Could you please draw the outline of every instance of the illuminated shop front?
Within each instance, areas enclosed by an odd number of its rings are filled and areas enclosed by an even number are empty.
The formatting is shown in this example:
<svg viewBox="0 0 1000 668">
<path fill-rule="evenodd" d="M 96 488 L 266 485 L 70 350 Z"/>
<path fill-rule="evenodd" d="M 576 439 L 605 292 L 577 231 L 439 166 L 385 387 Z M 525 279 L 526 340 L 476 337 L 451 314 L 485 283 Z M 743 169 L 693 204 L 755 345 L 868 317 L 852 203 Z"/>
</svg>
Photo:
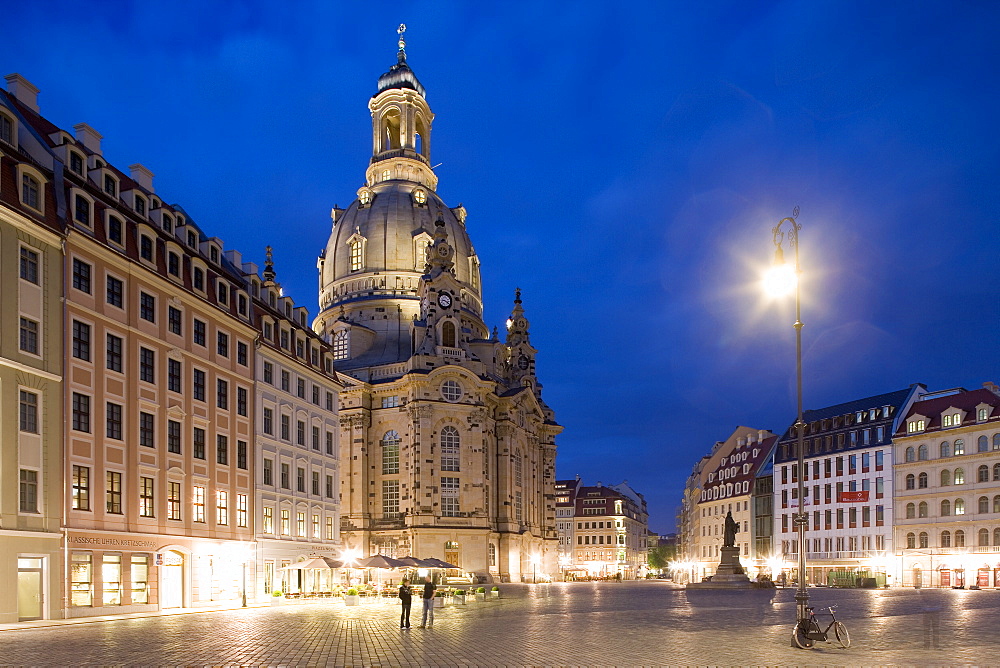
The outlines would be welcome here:
<svg viewBox="0 0 1000 668">
<path fill-rule="evenodd" d="M 78 617 L 181 608 L 239 605 L 242 601 L 244 570 L 248 581 L 253 582 L 252 544 L 239 541 L 224 541 L 139 534 L 119 534 L 104 532 L 72 531 L 67 538 L 68 585 L 66 605 L 69 617 Z"/>
</svg>

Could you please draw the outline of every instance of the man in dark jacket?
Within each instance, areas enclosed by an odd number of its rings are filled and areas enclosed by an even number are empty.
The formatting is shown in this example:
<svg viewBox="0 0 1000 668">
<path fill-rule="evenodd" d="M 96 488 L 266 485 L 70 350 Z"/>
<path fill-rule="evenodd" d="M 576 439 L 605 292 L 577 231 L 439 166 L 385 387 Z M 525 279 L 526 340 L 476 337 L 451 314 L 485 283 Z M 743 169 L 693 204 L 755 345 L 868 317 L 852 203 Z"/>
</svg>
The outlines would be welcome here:
<svg viewBox="0 0 1000 668">
<path fill-rule="evenodd" d="M 398 590 L 398 596 L 401 601 L 401 609 L 400 628 L 410 628 L 410 616 L 412 597 L 412 591 L 407 579 L 403 579 Z"/>
<path fill-rule="evenodd" d="M 427 576 L 423 589 L 422 596 L 423 612 L 420 627 L 432 626 L 434 617 L 434 599 L 436 586 L 433 583 L 431 579 Z"/>
</svg>

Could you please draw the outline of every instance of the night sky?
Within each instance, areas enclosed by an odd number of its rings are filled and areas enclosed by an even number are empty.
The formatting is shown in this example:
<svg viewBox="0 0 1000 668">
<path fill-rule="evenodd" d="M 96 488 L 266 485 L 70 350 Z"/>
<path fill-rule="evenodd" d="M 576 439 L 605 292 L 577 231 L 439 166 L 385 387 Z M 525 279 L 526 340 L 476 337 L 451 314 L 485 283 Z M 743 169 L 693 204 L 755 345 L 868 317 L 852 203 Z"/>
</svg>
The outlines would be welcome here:
<svg viewBox="0 0 1000 668">
<path fill-rule="evenodd" d="M 273 245 L 278 279 L 293 298 L 316 313 L 316 260 L 330 233 L 329 208 L 353 201 L 371 154 L 368 102 L 379 75 L 395 62 L 397 24 L 406 22 L 408 61 L 427 90 L 435 122 L 431 154 L 445 203 L 466 205 L 470 235 L 482 262 L 487 324 L 502 326 L 520 285 L 546 398 L 563 426 L 556 475 L 609 484 L 626 479 L 649 500 L 652 530 L 669 531 L 691 466 L 738 425 L 782 431 L 795 419 L 792 305 L 761 299 L 758 277 L 774 256 L 770 228 L 799 205 L 802 230 L 805 407 L 814 408 L 924 383 L 932 390 L 999 380 L 998 311 L 998 40 L 1000 3 L 951 2 L 355 2 L 18 2 L 5 5 L 1 73 L 19 72 L 40 88 L 41 113 L 64 129 L 85 121 L 104 135 L 104 156 L 121 170 L 138 161 L 153 171 L 158 196 L 183 206 L 205 231 L 262 265 L 265 245 Z"/>
</svg>

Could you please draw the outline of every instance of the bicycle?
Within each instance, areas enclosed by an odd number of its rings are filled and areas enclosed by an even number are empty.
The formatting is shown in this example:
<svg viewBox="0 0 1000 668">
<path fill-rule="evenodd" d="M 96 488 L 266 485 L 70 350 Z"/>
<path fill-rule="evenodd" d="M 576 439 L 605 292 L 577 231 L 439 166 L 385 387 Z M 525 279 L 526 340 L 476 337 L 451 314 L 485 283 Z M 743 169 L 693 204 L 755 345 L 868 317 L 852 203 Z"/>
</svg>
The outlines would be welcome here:
<svg viewBox="0 0 1000 668">
<path fill-rule="evenodd" d="M 823 609 L 828 611 L 832 618 L 831 622 L 824 631 L 817 620 L 813 607 L 807 607 L 809 618 L 805 629 L 802 628 L 802 622 L 797 622 L 792 633 L 792 639 L 795 645 L 802 649 L 813 648 L 815 641 L 823 641 L 830 642 L 829 635 L 831 627 L 837 640 L 844 649 L 850 647 L 851 641 L 846 625 L 836 619 L 834 612 L 836 604 Z"/>
</svg>

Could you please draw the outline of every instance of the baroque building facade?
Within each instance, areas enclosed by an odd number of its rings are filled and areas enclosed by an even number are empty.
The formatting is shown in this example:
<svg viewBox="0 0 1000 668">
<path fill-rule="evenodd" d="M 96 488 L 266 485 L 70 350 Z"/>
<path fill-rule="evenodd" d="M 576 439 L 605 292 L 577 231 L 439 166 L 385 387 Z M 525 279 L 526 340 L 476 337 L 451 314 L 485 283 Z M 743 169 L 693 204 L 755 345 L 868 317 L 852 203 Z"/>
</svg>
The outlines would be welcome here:
<svg viewBox="0 0 1000 668">
<path fill-rule="evenodd" d="M 972 390 L 959 389 L 931 394 L 914 403 L 896 429 L 894 444 L 896 461 L 895 500 L 895 543 L 902 585 L 917 587 L 1000 587 L 1000 390 L 995 383 L 986 383 L 982 389 Z"/>
<path fill-rule="evenodd" d="M 6 77 L 9 93 L 0 91 L 0 263 L 5 289 L 0 296 L 0 583 L 0 623 L 59 617 L 61 608 L 62 434 L 62 357 L 63 343 L 62 310 L 63 261 L 58 213 L 60 199 L 47 176 L 50 163 L 43 141 L 33 133 L 25 118 L 31 112 L 37 89 L 17 74 Z"/>
<path fill-rule="evenodd" d="M 340 413 L 342 536 L 346 548 L 364 553 L 440 558 L 458 566 L 455 572 L 500 579 L 521 579 L 532 572 L 553 573 L 557 568 L 554 499 L 555 436 L 562 430 L 542 398 L 528 322 L 518 290 L 503 340 L 484 323 L 479 259 L 467 232 L 465 207 L 446 205 L 437 192 L 437 178 L 429 162 L 433 116 L 423 86 L 407 64 L 402 38 L 396 64 L 378 79 L 378 90 L 370 101 L 373 150 L 364 183 L 347 209 L 333 208 L 330 240 L 319 260 L 320 311 L 313 328 L 331 342 L 344 386 Z"/>
</svg>

